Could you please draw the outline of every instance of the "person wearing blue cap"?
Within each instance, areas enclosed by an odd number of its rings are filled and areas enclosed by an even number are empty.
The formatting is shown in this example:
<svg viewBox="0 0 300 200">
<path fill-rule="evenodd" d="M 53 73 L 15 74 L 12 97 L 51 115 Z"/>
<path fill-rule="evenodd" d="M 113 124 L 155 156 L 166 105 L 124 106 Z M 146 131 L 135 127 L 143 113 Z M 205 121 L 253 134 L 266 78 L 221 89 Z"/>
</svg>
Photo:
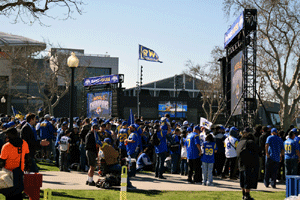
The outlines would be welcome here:
<svg viewBox="0 0 300 200">
<path fill-rule="evenodd" d="M 122 122 L 122 127 L 119 132 L 118 136 L 117 140 L 118 138 L 119 144 L 119 149 L 121 158 L 125 158 L 127 155 L 126 147 L 125 142 L 125 140 L 129 137 L 130 133 L 130 131 L 128 127 L 127 121 L 123 121 L 125 122 Z"/>
<path fill-rule="evenodd" d="M 225 154 L 226 158 L 222 173 L 222 178 L 224 179 L 226 174 L 229 173 L 229 165 L 230 167 L 230 179 L 232 180 L 236 180 L 236 170 L 237 158 L 237 154 L 236 150 L 238 143 L 239 142 L 237 138 L 239 134 L 238 133 L 238 129 L 235 127 L 231 127 L 229 133 L 229 137 L 225 139 L 224 144 L 225 150 Z"/>
<path fill-rule="evenodd" d="M 284 165 L 285 163 L 285 175 L 297 175 L 298 158 L 299 160 L 300 158 L 299 150 L 299 146 L 298 142 L 295 141 L 295 134 L 297 131 L 298 130 L 294 128 L 288 133 L 288 137 L 286 141 L 284 142 L 285 156 Z"/>
<path fill-rule="evenodd" d="M 143 151 L 142 140 L 142 135 L 143 131 L 140 125 L 141 121 L 140 119 L 135 119 L 135 124 L 133 125 L 135 125 L 138 138 L 138 145 L 137 154 L 138 154 Z"/>
<path fill-rule="evenodd" d="M 188 163 L 188 182 L 191 183 L 196 183 L 200 184 L 202 182 L 202 178 L 201 161 L 200 157 L 202 154 L 200 140 L 199 136 L 200 132 L 200 128 L 199 126 L 195 126 L 194 129 L 194 131 L 188 134 L 185 141 L 184 145 L 186 146 Z"/>
<path fill-rule="evenodd" d="M 294 132 L 295 136 L 294 140 L 297 144 L 299 147 L 299 153 L 300 151 L 300 139 L 298 135 L 299 135 L 298 129 L 296 128 L 294 128 L 290 131 Z M 297 165 L 297 174 L 300 174 L 300 162 L 298 162 Z M 296 153 L 296 159 L 299 159 L 298 155 Z"/>
<path fill-rule="evenodd" d="M 46 156 L 46 161 L 50 162 L 50 154 L 52 150 L 53 154 L 57 153 L 53 151 L 56 151 L 53 144 L 53 141 L 55 137 L 56 131 L 54 127 L 50 122 L 50 115 L 48 114 L 47 113 L 44 117 L 44 121 L 40 123 L 39 132 L 40 130 L 40 136 L 41 140 L 42 140 L 46 139 L 50 144 L 47 146 L 42 148 L 42 149 L 44 152 L 44 159 Z"/>
<path fill-rule="evenodd" d="M 276 178 L 279 165 L 279 163 L 284 155 L 284 148 L 282 139 L 278 136 L 278 132 L 276 128 L 272 128 L 271 131 L 271 136 L 268 137 L 266 141 L 265 149 L 266 155 L 266 159 L 265 172 L 264 183 L 265 187 L 269 187 L 270 181 L 270 177 L 271 179 L 271 184 L 272 188 L 276 188 Z"/>
<path fill-rule="evenodd" d="M 159 130 L 158 128 L 153 134 L 157 134 L 157 138 L 158 138 L 160 142 L 157 146 L 153 146 L 155 147 L 156 159 L 155 173 L 155 177 L 161 179 L 167 179 L 163 176 L 164 170 L 164 163 L 166 156 L 166 152 L 168 151 L 167 146 L 167 134 L 170 134 L 171 131 L 169 126 L 171 126 L 165 121 L 163 121 Z"/>
<path fill-rule="evenodd" d="M 133 124 L 129 126 L 129 132 L 127 133 L 130 133 L 129 137 L 124 140 L 126 147 L 127 155 L 132 158 L 136 158 L 136 152 L 138 141 L 138 136 L 136 130 L 136 126 Z"/>
</svg>

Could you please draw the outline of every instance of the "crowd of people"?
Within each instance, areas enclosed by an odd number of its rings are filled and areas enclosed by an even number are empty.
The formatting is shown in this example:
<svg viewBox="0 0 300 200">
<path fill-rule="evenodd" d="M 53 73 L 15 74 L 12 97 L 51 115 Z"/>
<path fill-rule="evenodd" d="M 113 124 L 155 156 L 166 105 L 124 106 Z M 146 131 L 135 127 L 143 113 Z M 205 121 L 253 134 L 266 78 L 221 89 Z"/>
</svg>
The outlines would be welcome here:
<svg viewBox="0 0 300 200">
<path fill-rule="evenodd" d="M 29 151 L 24 163 L 28 163 L 25 167 L 26 171 L 39 172 L 36 162 L 37 157 L 43 159 L 47 162 L 53 162 L 63 171 L 75 170 L 88 172 L 88 178 L 86 184 L 92 186 L 96 185 L 93 179 L 94 172 L 98 166 L 97 162 L 99 155 L 105 159 L 107 165 L 112 169 L 121 170 L 122 160 L 126 158 L 130 161 L 130 176 L 135 176 L 138 171 L 154 171 L 157 179 L 166 179 L 164 173 L 168 171 L 173 174 L 179 174 L 187 177 L 188 183 L 209 186 L 214 186 L 213 177 L 228 178 L 232 180 L 239 179 L 243 194 L 243 199 L 252 199 L 250 195 L 250 189 L 257 187 L 257 182 L 262 181 L 266 187 L 276 188 L 276 180 L 284 180 L 286 175 L 297 175 L 300 171 L 300 149 L 298 130 L 292 126 L 285 132 L 270 126 L 256 126 L 253 130 L 247 127 L 240 131 L 235 127 L 225 127 L 221 125 L 216 125 L 211 127 L 196 125 L 187 121 L 171 121 L 168 114 L 159 120 L 144 121 L 140 119 L 130 122 L 126 120 L 114 119 L 105 120 L 100 118 L 86 119 L 75 118 L 72 131 L 67 117 L 58 119 L 47 115 L 40 119 L 35 115 L 29 112 L 23 120 L 1 115 L 1 123 L 0 146 L 2 151 L 0 155 L 0 164 L 7 159 L 6 144 L 10 141 L 8 131 L 17 130 L 18 137 L 27 142 Z"/>
</svg>

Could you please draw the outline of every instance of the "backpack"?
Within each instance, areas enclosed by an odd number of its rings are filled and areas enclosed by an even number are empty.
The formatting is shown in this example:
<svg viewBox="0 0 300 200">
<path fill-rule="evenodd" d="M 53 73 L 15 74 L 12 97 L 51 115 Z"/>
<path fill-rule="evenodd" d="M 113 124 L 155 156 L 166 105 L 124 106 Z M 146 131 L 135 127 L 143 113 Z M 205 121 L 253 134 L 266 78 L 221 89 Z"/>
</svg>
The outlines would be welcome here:
<svg viewBox="0 0 300 200">
<path fill-rule="evenodd" d="M 154 132 L 151 136 L 150 139 L 150 143 L 154 146 L 158 146 L 160 143 L 160 141 L 157 135 L 157 131 L 155 129 Z"/>
</svg>

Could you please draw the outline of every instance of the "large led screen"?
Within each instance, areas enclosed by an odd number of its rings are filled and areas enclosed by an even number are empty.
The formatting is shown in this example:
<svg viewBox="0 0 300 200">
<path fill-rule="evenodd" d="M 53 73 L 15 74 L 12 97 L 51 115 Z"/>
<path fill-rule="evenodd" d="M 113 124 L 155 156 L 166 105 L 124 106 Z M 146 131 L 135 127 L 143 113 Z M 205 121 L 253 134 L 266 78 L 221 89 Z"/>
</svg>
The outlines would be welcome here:
<svg viewBox="0 0 300 200">
<path fill-rule="evenodd" d="M 98 117 L 102 118 L 106 118 L 106 119 L 111 117 L 111 113 L 112 97 L 112 93 L 110 92 L 99 92 L 95 93 L 88 93 L 87 96 L 87 117 L 91 118 Z"/>
<path fill-rule="evenodd" d="M 239 101 L 242 95 L 242 89 L 243 85 L 242 81 L 243 81 L 242 71 L 243 55 L 242 51 L 240 51 L 237 55 L 232 58 L 231 63 L 231 114 L 236 106 L 235 112 L 234 110 L 233 116 L 234 115 L 240 115 L 242 110 L 242 101 Z"/>
</svg>

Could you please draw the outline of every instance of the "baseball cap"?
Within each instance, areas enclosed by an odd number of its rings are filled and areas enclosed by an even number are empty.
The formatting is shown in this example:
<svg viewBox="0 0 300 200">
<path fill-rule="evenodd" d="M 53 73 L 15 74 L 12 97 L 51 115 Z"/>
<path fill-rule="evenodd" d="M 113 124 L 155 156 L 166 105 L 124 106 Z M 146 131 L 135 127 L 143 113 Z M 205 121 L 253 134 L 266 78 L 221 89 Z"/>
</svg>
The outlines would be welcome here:
<svg viewBox="0 0 300 200">
<path fill-rule="evenodd" d="M 297 133 L 298 132 L 296 128 L 294 128 L 290 131 L 294 131 L 292 132 Z"/>
<path fill-rule="evenodd" d="M 62 124 L 63 126 L 68 125 L 68 122 L 64 121 Z"/>
<path fill-rule="evenodd" d="M 221 125 L 220 128 L 221 130 L 225 130 L 225 127 Z"/>
<path fill-rule="evenodd" d="M 233 127 L 230 128 L 230 132 L 232 129 L 234 131 L 238 131 L 238 129 L 237 128 L 233 126 Z"/>
<path fill-rule="evenodd" d="M 16 124 L 15 123 L 14 121 L 11 121 L 8 123 L 9 127 L 10 127 Z"/>
<path fill-rule="evenodd" d="M 48 115 L 47 113 L 44 117 L 45 119 L 49 119 L 50 117 L 49 113 Z"/>
<path fill-rule="evenodd" d="M 92 123 L 92 127 L 97 126 L 98 128 L 98 124 L 94 122 Z"/>
<path fill-rule="evenodd" d="M 73 128 L 79 128 L 77 124 L 73 124 Z"/>
<path fill-rule="evenodd" d="M 189 124 L 188 121 L 184 121 L 183 124 L 184 125 L 188 125 Z"/>
<path fill-rule="evenodd" d="M 273 127 L 271 125 L 267 125 L 267 129 L 268 127 L 269 129 Z"/>
<path fill-rule="evenodd" d="M 197 130 L 201 131 L 200 127 L 199 126 L 195 126 L 194 129 Z"/>
<path fill-rule="evenodd" d="M 122 122 L 122 126 L 124 126 L 128 124 L 127 121 L 123 121 L 125 122 Z"/>
<path fill-rule="evenodd" d="M 276 128 L 272 128 L 271 131 L 271 133 L 276 132 L 274 133 L 278 133 L 277 129 Z"/>
<path fill-rule="evenodd" d="M 192 132 L 193 131 L 191 127 L 188 127 L 187 130 L 187 132 Z"/>
<path fill-rule="evenodd" d="M 109 143 L 111 142 L 110 138 L 106 138 L 105 137 L 104 142 Z"/>
<path fill-rule="evenodd" d="M 9 128 L 9 127 L 8 123 L 4 123 L 3 126 L 5 128 Z"/>
<path fill-rule="evenodd" d="M 230 130 L 231 129 L 227 128 L 226 127 L 225 132 L 229 132 Z"/>
</svg>

